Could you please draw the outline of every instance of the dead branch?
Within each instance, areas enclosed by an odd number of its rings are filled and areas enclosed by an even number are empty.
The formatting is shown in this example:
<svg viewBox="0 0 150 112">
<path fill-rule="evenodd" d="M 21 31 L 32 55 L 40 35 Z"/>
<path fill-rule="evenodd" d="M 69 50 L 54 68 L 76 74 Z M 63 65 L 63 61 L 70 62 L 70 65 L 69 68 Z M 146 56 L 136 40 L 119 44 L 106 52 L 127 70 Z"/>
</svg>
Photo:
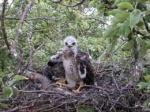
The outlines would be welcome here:
<svg viewBox="0 0 150 112">
<path fill-rule="evenodd" d="M 19 90 L 19 92 L 24 93 L 46 93 L 47 95 L 50 94 L 54 94 L 55 95 L 56 94 L 68 96 L 68 95 L 73 96 L 75 96 L 73 93 L 64 91 L 63 89 L 58 88 L 54 89 L 57 91 L 53 91 L 41 90 L 28 91 L 26 90 Z"/>
<path fill-rule="evenodd" d="M 116 75 L 116 68 L 115 66 L 113 67 L 106 67 L 102 69 L 107 69 L 102 73 L 106 75 L 98 75 L 95 80 L 97 84 L 95 85 L 84 85 L 81 90 L 81 93 L 76 94 L 64 87 L 65 88 L 59 88 L 55 85 L 52 85 L 48 90 L 43 89 L 47 87 L 48 83 L 47 85 L 46 82 L 44 88 L 40 90 L 37 90 L 34 86 L 33 81 L 29 80 L 25 81 L 25 84 L 21 86 L 23 87 L 18 88 L 19 90 L 18 94 L 19 94 L 16 99 L 9 100 L 8 105 L 5 109 L 2 109 L 5 111 L 10 110 L 21 111 L 29 111 L 33 108 L 33 111 L 44 111 L 48 112 L 49 111 L 54 112 L 58 111 L 63 112 L 76 112 L 78 108 L 78 107 L 82 109 L 82 107 L 86 109 L 90 107 L 97 110 L 93 112 L 142 112 L 143 108 L 142 106 L 143 102 L 149 98 L 149 94 L 144 93 L 140 90 L 137 91 L 137 88 L 134 88 L 130 86 L 127 87 L 128 83 L 127 77 L 125 77 L 121 80 L 120 79 L 120 74 L 124 74 L 124 76 L 126 76 L 128 73 L 125 74 L 124 70 L 120 71 Z M 44 83 L 44 80 L 40 80 L 43 78 L 39 78 L 37 77 L 42 77 L 41 74 L 38 74 L 34 72 L 28 71 L 26 71 L 25 75 L 29 78 L 39 82 Z M 121 94 L 118 90 L 119 87 L 121 90 Z M 126 83 L 123 84 L 122 81 Z M 17 110 L 16 109 L 15 107 L 18 107 Z M 121 66 L 124 66 L 124 62 L 123 65 Z M 111 74 L 114 73 L 113 75 Z M 109 68 L 109 72 L 108 69 Z"/>
<path fill-rule="evenodd" d="M 16 107 L 14 108 L 6 111 L 8 112 L 12 112 L 17 111 L 19 107 Z"/>
<path fill-rule="evenodd" d="M 27 70 L 26 70 L 24 74 L 26 77 L 34 81 L 40 82 L 41 84 L 41 89 L 47 90 L 48 88 L 49 90 L 50 84 L 50 83 L 47 77 L 46 77 L 41 74 Z"/>
</svg>

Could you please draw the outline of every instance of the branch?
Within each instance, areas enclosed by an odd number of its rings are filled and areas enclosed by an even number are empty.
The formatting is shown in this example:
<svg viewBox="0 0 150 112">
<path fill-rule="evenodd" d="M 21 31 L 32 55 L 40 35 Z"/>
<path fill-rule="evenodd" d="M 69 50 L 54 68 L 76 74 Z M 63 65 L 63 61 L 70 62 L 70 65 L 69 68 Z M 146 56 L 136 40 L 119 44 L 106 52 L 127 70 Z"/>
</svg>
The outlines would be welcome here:
<svg viewBox="0 0 150 112">
<path fill-rule="evenodd" d="M 12 1 L 11 4 L 10 4 L 8 9 L 6 13 L 5 12 L 5 16 L 7 15 L 9 11 L 12 6 L 14 1 Z M 8 0 L 6 1 L 8 2 Z M 9 3 L 7 3 L 7 4 L 8 4 Z M 7 18 L 5 18 L 5 19 L 6 19 Z"/>
<path fill-rule="evenodd" d="M 136 31 L 134 28 L 133 32 L 135 32 L 143 37 L 141 38 L 144 39 L 150 39 L 150 36 L 149 35 L 145 35 L 141 32 L 140 31 Z"/>
<path fill-rule="evenodd" d="M 30 32 L 31 34 L 30 30 L 30 26 L 29 26 L 27 34 L 28 38 L 27 40 L 29 48 L 29 64 L 28 69 L 33 70 L 32 66 L 33 68 L 33 60 L 32 62 L 33 54 L 33 49 L 31 43 L 31 36 Z"/>
<path fill-rule="evenodd" d="M 145 18 L 143 18 L 144 24 L 146 29 L 150 34 L 150 28 L 149 30 L 148 24 Z"/>
<path fill-rule="evenodd" d="M 17 31 L 15 38 L 15 44 L 18 39 L 20 35 L 23 24 L 23 22 L 31 6 L 33 2 L 34 1 L 30 1 L 26 6 L 22 15 L 20 19 Z"/>
<path fill-rule="evenodd" d="M 95 19 L 93 20 L 98 21 L 103 24 L 108 25 L 108 24 L 104 22 L 104 21 L 97 18 L 90 17 L 88 18 L 84 18 L 87 19 Z"/>
<path fill-rule="evenodd" d="M 143 66 L 141 57 L 139 53 L 139 45 L 140 47 L 139 43 L 136 42 L 136 40 L 134 40 L 133 54 L 134 58 L 134 64 L 135 64 L 133 72 L 132 77 L 131 83 L 133 83 L 137 84 L 139 82 L 142 72 L 142 68 Z"/>
<path fill-rule="evenodd" d="M 29 9 L 31 6 L 34 0 L 31 1 L 27 4 L 21 17 L 19 23 L 15 38 L 14 37 L 14 41 L 12 42 L 10 50 L 12 55 L 13 55 L 18 62 L 18 64 L 24 65 L 23 64 L 23 62 L 21 58 L 18 54 L 16 50 L 17 44 L 18 39 L 21 33 L 21 29 L 22 29 L 23 22 L 29 10 Z"/>
<path fill-rule="evenodd" d="M 85 1 L 86 0 L 81 0 L 80 2 L 74 5 L 68 5 L 61 3 L 63 2 L 57 2 L 60 4 L 64 6 L 71 7 L 75 7 L 84 3 Z"/>
<path fill-rule="evenodd" d="M 45 17 L 34 17 L 36 18 L 32 18 L 24 19 L 24 21 L 28 21 L 39 20 L 59 20 L 57 18 L 53 18 Z M 7 17 L 5 18 L 7 19 L 16 20 L 21 20 L 19 18 Z"/>
<path fill-rule="evenodd" d="M 43 47 L 47 42 L 47 40 L 45 41 L 32 52 L 34 53 L 36 52 Z"/>
<path fill-rule="evenodd" d="M 3 37 L 5 41 L 6 47 L 7 45 L 8 50 L 10 50 L 10 43 L 9 45 L 7 34 L 5 28 L 5 7 L 7 3 L 7 0 L 4 0 L 3 5 L 2 13 L 1 20 L 1 28 Z"/>
<path fill-rule="evenodd" d="M 41 83 L 41 89 L 47 90 L 48 88 L 49 90 L 50 84 L 49 79 L 43 75 L 38 73 L 27 70 L 26 69 L 24 75 L 28 78 L 34 81 L 37 81 Z"/>
</svg>

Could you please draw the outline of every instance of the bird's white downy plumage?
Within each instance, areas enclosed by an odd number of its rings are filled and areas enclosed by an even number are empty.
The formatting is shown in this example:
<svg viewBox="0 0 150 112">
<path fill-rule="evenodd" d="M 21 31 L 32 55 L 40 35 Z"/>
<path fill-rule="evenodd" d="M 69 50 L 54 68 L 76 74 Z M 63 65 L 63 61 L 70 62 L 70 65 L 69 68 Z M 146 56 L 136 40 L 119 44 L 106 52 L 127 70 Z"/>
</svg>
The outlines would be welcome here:
<svg viewBox="0 0 150 112">
<path fill-rule="evenodd" d="M 63 43 L 64 47 L 64 50 L 68 52 L 73 52 L 76 56 L 77 52 L 77 40 L 72 36 L 68 36 L 64 39 Z"/>
<path fill-rule="evenodd" d="M 76 84 L 80 83 L 81 82 L 82 84 L 82 80 L 79 74 L 80 73 L 78 68 L 78 64 L 76 58 L 77 52 L 78 54 L 77 47 L 77 40 L 72 36 L 67 36 L 64 40 L 63 42 L 64 46 L 64 54 L 62 59 L 64 68 L 65 69 L 65 73 L 66 79 L 68 83 L 68 87 L 73 88 L 77 85 Z"/>
<path fill-rule="evenodd" d="M 56 63 L 57 62 L 61 62 L 62 60 L 63 50 L 62 52 L 61 50 L 57 52 L 56 55 L 51 56 L 50 59 L 51 61 Z"/>
</svg>

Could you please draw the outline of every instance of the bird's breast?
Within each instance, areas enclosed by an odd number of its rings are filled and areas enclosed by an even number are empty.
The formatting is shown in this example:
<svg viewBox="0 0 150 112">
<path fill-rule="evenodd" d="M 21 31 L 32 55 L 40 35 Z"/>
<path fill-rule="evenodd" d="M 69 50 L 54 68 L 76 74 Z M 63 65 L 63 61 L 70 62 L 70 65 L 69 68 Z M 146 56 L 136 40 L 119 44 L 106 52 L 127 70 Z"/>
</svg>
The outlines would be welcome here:
<svg viewBox="0 0 150 112">
<path fill-rule="evenodd" d="M 73 57 L 69 58 L 64 58 L 63 60 L 63 64 L 65 71 L 65 73 L 66 77 L 67 77 L 73 80 L 79 80 L 80 78 L 78 72 L 77 62 L 76 62 L 75 58 L 71 58 Z"/>
</svg>

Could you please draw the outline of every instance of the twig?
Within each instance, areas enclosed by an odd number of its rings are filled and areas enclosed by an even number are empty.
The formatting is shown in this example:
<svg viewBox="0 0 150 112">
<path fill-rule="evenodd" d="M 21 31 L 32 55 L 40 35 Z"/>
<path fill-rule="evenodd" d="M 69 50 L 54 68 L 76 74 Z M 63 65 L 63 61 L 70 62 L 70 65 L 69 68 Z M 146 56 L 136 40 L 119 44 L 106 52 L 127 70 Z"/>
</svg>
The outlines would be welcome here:
<svg viewBox="0 0 150 112">
<path fill-rule="evenodd" d="M 73 103 L 77 102 L 77 100 L 73 101 L 75 102 L 71 101 L 73 102 L 64 102 L 59 105 L 56 106 L 48 110 L 52 110 L 57 108 L 63 105 Z"/>
<path fill-rule="evenodd" d="M 132 78 L 133 83 L 138 83 L 140 79 L 140 77 L 142 73 L 142 69 L 143 65 L 142 64 L 142 60 L 139 52 L 139 48 L 140 44 L 134 39 L 134 45 L 133 50 L 134 64 L 134 69 L 133 73 Z"/>
<path fill-rule="evenodd" d="M 74 97 L 74 94 L 68 94 L 61 92 L 63 91 L 57 92 L 44 90 L 39 90 L 29 91 L 23 90 L 19 90 L 19 92 L 24 93 L 42 93 L 55 94 L 56 95 L 57 94 L 64 95 L 68 95 L 66 96 L 71 95 L 72 96 L 73 95 Z"/>
<path fill-rule="evenodd" d="M 112 106 L 109 110 L 110 111 L 113 109 L 121 97 L 125 95 L 120 95 L 116 100 Z"/>
<path fill-rule="evenodd" d="M 19 23 L 16 35 L 14 41 L 14 43 L 16 43 L 21 33 L 22 25 L 23 27 L 23 22 L 31 6 L 33 2 L 33 0 L 31 1 L 27 4 L 21 17 Z"/>
<path fill-rule="evenodd" d="M 110 57 L 106 62 L 101 69 L 102 71 L 108 63 L 113 57 L 114 54 L 121 48 L 123 48 L 121 47 L 125 45 L 125 42 L 124 42 L 110 54 Z M 107 53 L 107 49 L 106 48 L 106 52 L 105 55 Z"/>
<path fill-rule="evenodd" d="M 47 40 L 45 41 L 33 51 L 35 53 L 36 52 L 44 46 L 48 41 Z"/>
<path fill-rule="evenodd" d="M 88 54 L 90 56 L 87 43 L 85 40 L 85 37 L 83 33 L 80 29 L 78 29 L 80 32 L 82 36 L 82 41 L 84 42 L 84 46 L 86 50 L 86 51 Z"/>
<path fill-rule="evenodd" d="M 108 92 L 109 92 L 108 89 L 98 86 L 86 85 L 85 85 L 80 88 L 86 88 L 86 87 L 98 89 L 104 90 Z"/>
<path fill-rule="evenodd" d="M 8 13 L 13 3 L 13 2 L 12 0 L 11 4 L 10 4 L 8 9 L 5 15 L 6 16 Z M 7 1 L 8 1 L 9 0 L 7 0 Z M 7 18 L 5 18 L 5 19 L 6 19 Z"/>
<path fill-rule="evenodd" d="M 20 107 L 16 107 L 10 110 L 7 110 L 7 112 L 14 112 L 18 110 L 19 108 Z"/>
<path fill-rule="evenodd" d="M 114 77 L 114 67 L 111 74 L 112 76 L 112 78 L 116 86 L 120 93 L 121 93 L 120 89 L 117 83 L 115 78 Z"/>
<path fill-rule="evenodd" d="M 7 112 L 14 112 L 18 110 L 30 108 L 34 105 L 30 105 L 28 106 L 19 106 L 14 108 L 10 110 L 7 110 Z"/>
<path fill-rule="evenodd" d="M 104 22 L 104 21 L 97 18 L 91 17 L 86 18 L 84 19 L 93 19 L 97 21 L 98 21 L 103 24 L 108 25 L 108 24 Z"/>
<path fill-rule="evenodd" d="M 7 1 L 8 0 L 4 0 L 3 5 L 2 11 L 1 22 L 1 28 L 4 40 L 5 40 L 5 43 L 8 49 L 9 50 L 10 50 L 10 46 L 8 40 L 7 34 L 5 28 L 5 8 Z"/>
<path fill-rule="evenodd" d="M 144 39 L 150 39 L 150 35 L 146 35 L 141 32 L 137 30 L 133 29 L 133 33 L 134 32 L 142 36 L 141 38 Z"/>
<path fill-rule="evenodd" d="M 96 76 L 98 74 L 100 65 L 101 59 L 106 53 L 107 49 L 105 49 L 101 56 L 98 58 L 98 65 L 96 71 Z"/>
<path fill-rule="evenodd" d="M 30 32 L 31 34 L 30 30 L 30 26 L 29 26 L 27 34 L 28 38 L 27 36 L 27 40 L 29 47 L 29 64 L 28 69 L 33 70 L 33 60 L 32 62 L 33 54 L 33 49 L 31 43 L 31 36 Z"/>
<path fill-rule="evenodd" d="M 24 21 L 28 21 L 41 20 L 59 20 L 57 18 L 53 18 L 45 17 L 36 17 L 32 18 L 28 18 L 23 20 Z M 6 17 L 6 19 L 17 20 L 21 20 L 18 18 Z"/>
</svg>

